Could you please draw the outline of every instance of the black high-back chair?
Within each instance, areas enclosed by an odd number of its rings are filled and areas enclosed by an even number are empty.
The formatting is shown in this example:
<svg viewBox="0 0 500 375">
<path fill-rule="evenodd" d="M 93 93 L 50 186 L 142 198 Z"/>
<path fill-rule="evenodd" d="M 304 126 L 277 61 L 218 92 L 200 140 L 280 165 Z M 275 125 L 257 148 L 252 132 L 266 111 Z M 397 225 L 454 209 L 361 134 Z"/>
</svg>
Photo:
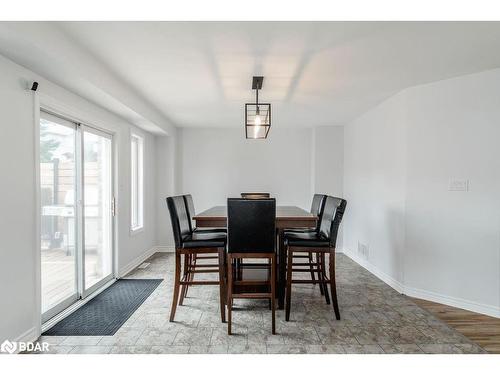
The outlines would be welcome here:
<svg viewBox="0 0 500 375">
<path fill-rule="evenodd" d="M 335 274 L 335 249 L 338 230 L 346 207 L 347 201 L 341 198 L 327 196 L 324 201 L 323 207 L 320 214 L 320 221 L 317 231 L 300 233 L 296 232 L 284 232 L 284 241 L 287 251 L 288 256 L 287 261 L 287 273 L 286 277 L 287 281 L 286 292 L 286 320 L 288 321 L 290 316 L 291 298 L 291 288 L 293 283 L 311 283 L 311 280 L 293 280 L 293 272 L 297 270 L 293 268 L 293 258 L 295 252 L 318 253 L 322 255 L 324 264 L 324 254 L 329 253 L 329 279 L 326 278 L 323 273 L 320 273 L 320 279 L 316 282 L 322 285 L 328 304 L 328 283 L 330 284 L 333 303 L 336 319 L 340 321 L 340 315 L 336 291 Z"/>
<path fill-rule="evenodd" d="M 200 228 L 196 227 L 193 218 L 196 215 L 193 200 L 191 193 L 183 196 L 185 203 L 191 231 L 198 234 L 205 233 L 226 233 L 226 228 Z M 197 268 L 205 267 L 204 268 L 210 267 L 206 262 L 214 262 L 214 260 L 218 260 L 218 256 L 211 254 L 194 254 L 184 256 L 184 271 L 192 269 L 193 271 Z M 182 286 L 179 305 L 183 305 L 184 300 L 187 296 L 189 285 L 186 284 Z M 190 278 L 194 279 L 195 272 L 190 272 Z M 216 267 L 217 267 L 218 261 L 216 261 L 211 267 Z"/>
<path fill-rule="evenodd" d="M 225 295 L 224 264 L 226 240 L 226 233 L 201 233 L 193 232 L 190 223 L 189 216 L 184 197 L 182 196 L 175 196 L 166 198 L 168 208 L 170 215 L 175 244 L 175 273 L 174 290 L 170 318 L 170 322 L 174 321 L 175 314 L 179 297 L 180 286 L 182 285 L 183 289 L 182 297 L 185 295 L 185 287 L 193 285 L 219 285 L 220 293 L 221 320 L 225 322 Z M 197 270 L 201 265 L 197 267 L 192 265 L 189 259 L 199 254 L 218 254 L 218 265 L 208 265 L 202 270 Z M 208 273 L 219 273 L 219 281 L 194 281 L 194 274 L 199 272 Z M 181 279 L 181 257 L 184 256 L 184 265 L 183 276 Z"/>
<path fill-rule="evenodd" d="M 325 295 L 328 304 L 329 300 L 328 292 L 324 292 L 323 284 L 316 281 L 316 272 L 317 274 L 317 279 L 320 280 L 325 277 L 324 254 L 316 253 L 315 259 L 313 259 L 313 252 L 302 253 L 296 252 L 294 256 L 293 268 L 298 270 L 306 267 L 305 272 L 309 269 L 310 277 L 310 282 L 314 285 L 318 283 L 319 285 L 321 295 Z M 323 194 L 314 194 L 311 205 L 310 213 L 318 217 L 316 228 L 307 228 L 287 229 L 286 232 L 302 233 L 311 232 L 317 232 L 319 229 L 324 200 L 326 196 Z"/>
<path fill-rule="evenodd" d="M 275 199 L 257 199 L 231 198 L 227 200 L 228 214 L 228 236 L 227 259 L 228 270 L 227 280 L 228 334 L 231 334 L 232 314 L 232 306 L 235 298 L 249 298 L 270 299 L 272 314 L 272 334 L 275 334 L 275 309 L 276 255 L 275 251 L 276 241 L 276 203 Z M 268 264 L 258 263 L 244 264 L 237 262 L 245 258 L 262 259 L 268 259 Z"/>
</svg>

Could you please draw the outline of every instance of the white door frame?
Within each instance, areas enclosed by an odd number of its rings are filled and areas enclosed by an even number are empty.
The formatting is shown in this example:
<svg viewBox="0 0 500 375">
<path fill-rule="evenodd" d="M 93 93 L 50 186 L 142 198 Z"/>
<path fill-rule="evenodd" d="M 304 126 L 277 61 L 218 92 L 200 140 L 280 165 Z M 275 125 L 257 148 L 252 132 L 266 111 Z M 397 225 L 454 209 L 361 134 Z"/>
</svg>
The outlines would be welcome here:
<svg viewBox="0 0 500 375">
<path fill-rule="evenodd" d="M 84 208 L 83 193 L 83 134 L 84 130 L 108 137 L 111 141 L 111 187 L 110 185 L 112 203 L 114 208 L 117 190 L 115 182 L 117 170 L 115 162 L 116 156 L 115 133 L 97 126 L 91 125 L 90 122 L 79 120 L 73 116 L 66 114 L 64 109 L 59 108 L 34 95 L 34 113 L 35 143 L 34 147 L 36 192 L 35 196 L 36 206 L 36 246 L 35 250 L 36 268 L 36 277 L 37 329 L 37 336 L 41 334 L 42 324 L 68 309 L 80 299 L 84 299 L 107 284 L 113 279 L 118 277 L 117 256 L 116 252 L 117 238 L 117 217 L 113 209 L 110 232 L 112 242 L 111 247 L 112 252 L 111 259 L 112 269 L 109 275 L 85 291 L 84 286 L 85 265 L 84 260 L 84 238 L 83 233 L 84 223 L 83 206 Z M 77 249 L 75 248 L 77 259 L 74 265 L 77 269 L 76 294 L 69 297 L 44 313 L 42 313 L 41 278 L 41 225 L 40 166 L 40 111 L 42 111 L 75 124 L 76 138 L 75 160 L 77 177 L 75 186 L 79 185 L 76 190 L 78 194 L 75 215 L 75 232 Z"/>
</svg>

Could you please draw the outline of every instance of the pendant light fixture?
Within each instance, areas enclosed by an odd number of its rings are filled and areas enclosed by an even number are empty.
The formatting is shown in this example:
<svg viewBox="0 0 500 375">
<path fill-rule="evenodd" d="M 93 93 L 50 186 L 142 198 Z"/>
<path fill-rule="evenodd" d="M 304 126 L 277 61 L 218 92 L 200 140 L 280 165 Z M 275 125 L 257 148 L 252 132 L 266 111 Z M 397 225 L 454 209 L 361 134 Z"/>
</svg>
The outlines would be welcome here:
<svg viewBox="0 0 500 375">
<path fill-rule="evenodd" d="M 271 124 L 271 103 L 259 103 L 259 92 L 262 88 L 264 76 L 254 76 L 252 82 L 252 89 L 256 91 L 256 99 L 255 103 L 245 103 L 245 130 L 247 139 L 266 139 L 268 135 Z"/>
</svg>

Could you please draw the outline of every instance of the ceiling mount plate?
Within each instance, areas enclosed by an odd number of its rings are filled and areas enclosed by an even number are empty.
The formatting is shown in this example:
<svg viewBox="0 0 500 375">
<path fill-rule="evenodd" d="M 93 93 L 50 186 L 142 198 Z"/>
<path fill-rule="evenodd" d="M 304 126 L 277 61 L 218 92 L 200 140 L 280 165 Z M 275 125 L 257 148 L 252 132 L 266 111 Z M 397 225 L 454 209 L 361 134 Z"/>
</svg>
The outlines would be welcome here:
<svg viewBox="0 0 500 375">
<path fill-rule="evenodd" d="M 252 87 L 253 90 L 258 89 L 258 90 L 262 89 L 263 81 L 264 77 L 262 76 L 253 76 Z"/>
</svg>

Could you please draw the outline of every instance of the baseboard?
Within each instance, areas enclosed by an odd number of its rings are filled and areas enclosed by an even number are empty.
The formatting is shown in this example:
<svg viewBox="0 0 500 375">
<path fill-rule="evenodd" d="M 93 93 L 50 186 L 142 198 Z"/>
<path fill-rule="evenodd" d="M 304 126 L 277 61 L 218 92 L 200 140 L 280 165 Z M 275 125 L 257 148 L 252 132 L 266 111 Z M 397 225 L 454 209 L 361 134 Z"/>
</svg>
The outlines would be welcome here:
<svg viewBox="0 0 500 375">
<path fill-rule="evenodd" d="M 37 331 L 36 327 L 33 327 L 28 330 L 15 339 L 14 341 L 31 342 L 32 342 L 38 339 Z"/>
<path fill-rule="evenodd" d="M 497 318 L 500 318 L 500 307 L 478 303 L 473 301 L 445 295 L 404 285 L 400 282 L 392 277 L 386 274 L 368 261 L 357 256 L 351 252 L 343 250 L 343 253 L 364 268 L 397 291 L 410 297 L 418 298 L 458 308 L 486 315 Z"/>
<path fill-rule="evenodd" d="M 175 246 L 169 245 L 167 246 L 163 245 L 160 245 L 156 246 L 156 252 L 163 252 L 174 253 L 175 251 Z"/>
<path fill-rule="evenodd" d="M 155 253 L 157 252 L 157 247 L 152 247 L 152 248 L 148 250 L 139 256 L 134 259 L 126 265 L 119 270 L 119 278 L 123 277 L 130 272 Z"/>
<path fill-rule="evenodd" d="M 387 284 L 400 293 L 404 293 L 404 285 L 396 279 L 382 271 L 377 267 L 365 259 L 361 258 L 352 252 L 344 249 L 343 253 L 351 259 L 367 270 L 381 280 Z"/>
<path fill-rule="evenodd" d="M 21 342 L 26 343 L 31 343 L 35 342 L 38 338 L 39 337 L 37 328 L 36 327 L 32 327 L 23 333 L 13 340 L 9 340 L 10 342 L 17 343 Z M 16 344 L 15 350 L 10 354 L 17 354 L 20 352 L 19 345 Z M 7 340 L 3 341 L 6 342 Z"/>
<path fill-rule="evenodd" d="M 455 297 L 452 297 L 433 292 L 411 287 L 405 286 L 404 294 L 412 297 L 430 301 L 454 307 L 486 315 L 497 318 L 500 318 L 500 308 L 492 305 L 481 304 L 476 302 Z"/>
</svg>

